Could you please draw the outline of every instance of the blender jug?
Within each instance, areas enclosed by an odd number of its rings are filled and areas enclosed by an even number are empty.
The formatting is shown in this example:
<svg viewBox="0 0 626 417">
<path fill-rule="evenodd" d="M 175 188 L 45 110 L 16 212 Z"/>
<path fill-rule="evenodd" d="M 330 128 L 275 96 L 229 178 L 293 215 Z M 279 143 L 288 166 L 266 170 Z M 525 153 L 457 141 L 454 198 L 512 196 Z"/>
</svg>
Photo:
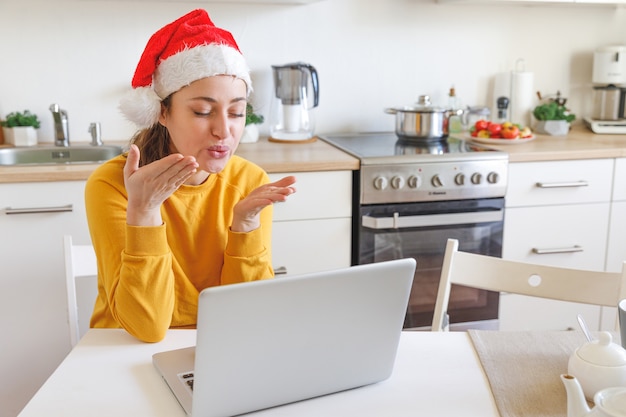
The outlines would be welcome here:
<svg viewBox="0 0 626 417">
<path fill-rule="evenodd" d="M 270 137 L 277 140 L 294 141 L 312 139 L 314 132 L 314 121 L 312 110 L 319 104 L 319 85 L 317 72 L 315 68 L 308 64 L 298 62 L 279 66 L 272 65 L 274 82 L 274 92 L 270 112 Z"/>
</svg>

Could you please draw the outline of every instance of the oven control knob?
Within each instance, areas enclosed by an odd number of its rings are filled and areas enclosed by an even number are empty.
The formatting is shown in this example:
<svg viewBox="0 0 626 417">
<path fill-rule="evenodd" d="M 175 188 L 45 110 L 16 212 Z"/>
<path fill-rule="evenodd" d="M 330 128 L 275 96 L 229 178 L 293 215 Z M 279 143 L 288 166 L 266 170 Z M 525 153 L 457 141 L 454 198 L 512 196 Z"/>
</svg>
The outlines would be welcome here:
<svg viewBox="0 0 626 417">
<path fill-rule="evenodd" d="M 436 188 L 443 187 L 444 185 L 444 184 L 441 178 L 437 174 L 433 176 L 431 180 L 431 184 Z"/>
<path fill-rule="evenodd" d="M 421 179 L 419 176 L 411 175 L 407 180 L 407 185 L 411 188 L 417 188 L 421 186 Z"/>
<path fill-rule="evenodd" d="M 491 184 L 495 184 L 498 183 L 499 179 L 499 176 L 497 172 L 490 172 L 487 177 L 487 181 Z"/>
<path fill-rule="evenodd" d="M 472 173 L 471 180 L 472 184 L 473 184 L 477 185 L 481 183 L 482 179 L 482 175 L 479 173 L 474 173 L 473 175 Z"/>
<path fill-rule="evenodd" d="M 465 184 L 465 175 L 462 173 L 460 173 L 456 175 L 454 179 L 455 184 L 461 186 Z"/>
<path fill-rule="evenodd" d="M 395 189 L 401 189 L 404 185 L 405 181 L 403 177 L 399 176 L 394 176 L 393 178 L 392 176 L 390 183 L 391 183 L 391 187 Z"/>
<path fill-rule="evenodd" d="M 387 178 L 380 176 L 378 177 L 376 177 L 373 182 L 374 188 L 381 191 L 387 188 L 388 184 L 388 182 Z"/>
</svg>

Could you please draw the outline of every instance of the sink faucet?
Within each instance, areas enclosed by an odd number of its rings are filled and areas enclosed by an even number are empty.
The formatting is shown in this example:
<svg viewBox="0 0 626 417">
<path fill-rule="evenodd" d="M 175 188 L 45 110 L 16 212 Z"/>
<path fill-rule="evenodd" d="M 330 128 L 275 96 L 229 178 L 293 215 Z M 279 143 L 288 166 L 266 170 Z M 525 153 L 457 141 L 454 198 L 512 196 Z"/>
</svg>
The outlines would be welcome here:
<svg viewBox="0 0 626 417">
<path fill-rule="evenodd" d="M 101 126 L 99 122 L 95 122 L 90 124 L 88 131 L 90 133 L 92 138 L 91 143 L 92 146 L 102 146 L 103 144 L 101 137 Z"/>
<path fill-rule="evenodd" d="M 64 146 L 66 147 L 70 145 L 69 135 L 68 116 L 66 111 L 61 109 L 58 104 L 52 104 L 49 109 L 52 113 L 54 121 L 55 131 L 55 146 Z"/>
</svg>

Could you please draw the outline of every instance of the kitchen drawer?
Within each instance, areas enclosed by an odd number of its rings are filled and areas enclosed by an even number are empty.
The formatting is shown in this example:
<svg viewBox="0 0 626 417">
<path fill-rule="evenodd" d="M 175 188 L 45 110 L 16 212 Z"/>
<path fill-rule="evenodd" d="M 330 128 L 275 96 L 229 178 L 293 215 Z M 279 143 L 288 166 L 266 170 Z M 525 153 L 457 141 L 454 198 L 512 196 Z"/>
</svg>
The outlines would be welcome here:
<svg viewBox="0 0 626 417">
<path fill-rule="evenodd" d="M 526 262 L 575 268 L 579 269 L 604 270 L 605 262 L 605 249 L 608 233 L 609 211 L 610 203 L 545 206 L 518 208 L 507 208 L 505 214 L 503 258 Z M 577 247 L 581 250 L 569 252 L 540 254 L 535 252 L 558 249 L 571 249 Z"/>
<path fill-rule="evenodd" d="M 309 220 L 274 222 L 273 227 L 272 252 L 272 262 L 274 269 L 283 268 L 289 275 L 306 273 L 323 270 L 342 268 L 350 266 L 351 258 L 351 218 L 338 218 L 336 219 Z"/>
<path fill-rule="evenodd" d="M 613 194 L 612 201 L 626 201 L 626 158 L 617 158 L 615 161 L 615 166 L 613 184 Z"/>
<path fill-rule="evenodd" d="M 605 246 L 607 240 L 610 202 L 600 203 L 506 208 L 504 231 L 503 258 L 525 262 L 599 271 L 604 270 Z M 507 331 L 541 330 L 565 330 L 577 327 L 576 316 L 581 313 L 592 330 L 611 329 L 612 324 L 602 317 L 603 309 L 598 306 L 544 299 L 513 294 L 501 294 L 499 309 L 500 330 Z M 535 253 L 543 250 L 549 253 Z M 576 250 L 569 253 L 568 249 Z M 555 253 L 548 252 L 555 249 Z"/>
<path fill-rule="evenodd" d="M 293 173 L 281 173 L 269 174 L 272 182 L 289 175 L 295 176 L 297 180 L 295 187 L 297 192 L 289 197 L 287 202 L 274 205 L 274 222 L 293 220 L 351 217 L 352 213 L 351 203 L 352 185 L 352 170 L 339 171 L 303 172 Z"/>
<path fill-rule="evenodd" d="M 613 167 L 614 163 L 613 159 L 593 159 L 589 160 L 513 163 L 509 164 L 509 182 L 506 197 L 506 207 L 538 206 L 543 205 L 586 203 L 610 201 L 612 189 Z"/>
</svg>

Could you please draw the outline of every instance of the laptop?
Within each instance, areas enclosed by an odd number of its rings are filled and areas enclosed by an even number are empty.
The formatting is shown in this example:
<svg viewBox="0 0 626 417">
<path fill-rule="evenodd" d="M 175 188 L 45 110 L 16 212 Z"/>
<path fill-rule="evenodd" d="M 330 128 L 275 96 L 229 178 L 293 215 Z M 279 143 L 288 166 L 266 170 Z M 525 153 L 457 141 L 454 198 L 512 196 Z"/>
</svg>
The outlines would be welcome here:
<svg viewBox="0 0 626 417">
<path fill-rule="evenodd" d="M 209 288 L 200 292 L 199 301 L 196 346 L 153 354 L 153 363 L 188 415 L 199 417 L 226 417 L 250 412 L 372 384 L 386 379 L 391 375 L 416 267 L 416 260 L 409 258 L 355 266 L 340 269 Z"/>
</svg>

